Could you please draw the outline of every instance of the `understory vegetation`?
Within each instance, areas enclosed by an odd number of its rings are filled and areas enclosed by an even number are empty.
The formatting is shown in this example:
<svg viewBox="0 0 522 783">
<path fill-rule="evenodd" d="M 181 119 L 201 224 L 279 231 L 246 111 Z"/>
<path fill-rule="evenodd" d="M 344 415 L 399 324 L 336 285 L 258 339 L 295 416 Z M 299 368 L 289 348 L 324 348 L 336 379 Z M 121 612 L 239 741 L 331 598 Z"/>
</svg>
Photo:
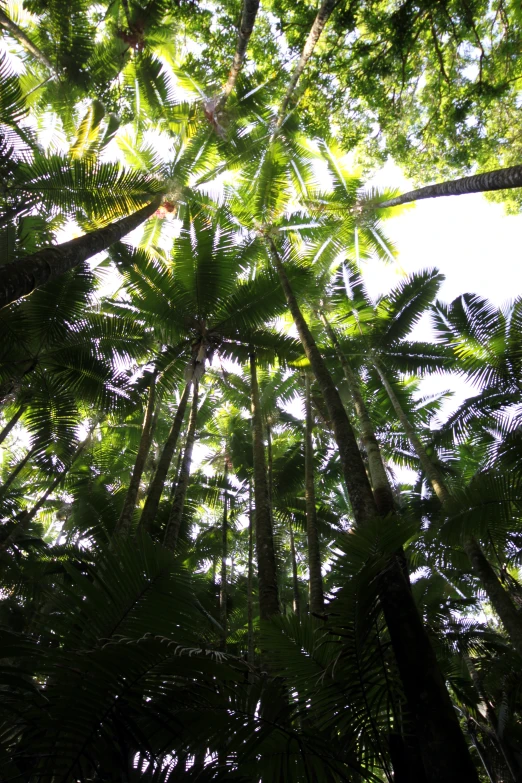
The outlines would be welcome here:
<svg viewBox="0 0 522 783">
<path fill-rule="evenodd" d="M 518 210 L 522 181 L 519 151 L 520 8 L 503 0 L 297 3 L 176 0 L 16 0 L 0 7 L 0 401 L 0 780 L 33 783 L 228 781 L 319 783 L 520 783 L 522 779 L 522 654 L 521 513 L 522 297 L 499 307 L 470 290 L 448 303 L 438 298 L 443 277 L 436 268 L 422 268 L 376 299 L 365 289 L 364 262 L 396 263 L 397 251 L 386 235 L 386 219 L 416 199 L 485 191 Z M 391 154 L 419 188 L 406 194 L 369 188 L 364 183 Z M 426 395 L 424 380 L 445 373 L 449 392 Z M 447 414 L 452 387 L 465 381 L 471 394 Z M 420 321 L 431 324 L 432 341 L 417 340 Z"/>
</svg>

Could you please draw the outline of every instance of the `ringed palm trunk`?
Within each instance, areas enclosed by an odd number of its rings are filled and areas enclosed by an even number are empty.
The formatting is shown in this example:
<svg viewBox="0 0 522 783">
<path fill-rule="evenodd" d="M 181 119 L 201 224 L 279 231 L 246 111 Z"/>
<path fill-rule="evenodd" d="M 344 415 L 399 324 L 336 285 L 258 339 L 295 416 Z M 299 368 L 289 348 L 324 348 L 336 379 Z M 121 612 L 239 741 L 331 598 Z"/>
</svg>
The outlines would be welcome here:
<svg viewBox="0 0 522 783">
<path fill-rule="evenodd" d="M 434 652 L 419 615 L 399 556 L 395 553 L 379 577 L 379 596 L 411 717 L 417 732 L 420 751 L 428 783 L 478 783 L 478 776 L 472 761 Z M 273 240 L 268 238 L 268 247 L 306 354 L 327 406 L 340 456 L 343 473 L 356 523 L 362 525 L 378 515 L 364 465 L 347 414 L 324 361 L 301 312 Z"/>
<path fill-rule="evenodd" d="M 375 502 L 379 513 L 384 516 L 394 511 L 395 507 L 395 502 L 382 457 L 380 446 L 376 437 L 373 425 L 361 392 L 358 380 L 354 372 L 340 346 L 336 335 L 324 313 L 320 314 L 330 340 L 340 361 L 353 403 L 359 426 L 361 438 L 366 452 Z"/>
<path fill-rule="evenodd" d="M 247 595 L 247 657 L 249 665 L 253 665 L 255 656 L 253 622 L 253 550 L 254 528 L 254 518 L 252 504 L 252 483 L 249 481 L 249 539 L 248 552 Z"/>
<path fill-rule="evenodd" d="M 467 194 L 481 192 L 485 192 L 522 187 L 522 165 L 510 167 L 491 171 L 486 173 L 474 175 L 419 188 L 378 204 L 377 207 L 391 207 L 423 199 Z"/>
<path fill-rule="evenodd" d="M 131 526 L 134 512 L 139 491 L 141 480 L 152 442 L 154 421 L 154 411 L 156 403 L 156 374 L 154 374 L 151 381 L 140 441 L 134 466 L 128 489 L 120 516 L 115 529 L 115 534 L 127 535 Z"/>
<path fill-rule="evenodd" d="M 3 10 L 0 9 L 0 26 L 9 32 L 32 56 L 44 65 L 47 69 L 53 73 L 55 73 L 55 68 L 44 53 L 31 41 L 21 28 L 8 17 Z"/>
<path fill-rule="evenodd" d="M 176 547 L 182 520 L 183 513 L 187 491 L 190 479 L 190 472 L 196 431 L 198 408 L 198 391 L 199 383 L 196 377 L 193 382 L 193 397 L 184 453 L 180 471 L 165 533 L 164 544 L 167 549 L 174 551 Z"/>
<path fill-rule="evenodd" d="M 308 555 L 309 581 L 310 613 L 320 615 L 324 614 L 324 595 L 321 565 L 321 557 L 317 524 L 317 519 L 314 472 L 314 456 L 312 435 L 313 431 L 313 422 L 310 391 L 310 377 L 305 373 L 305 497 Z"/>
<path fill-rule="evenodd" d="M 232 65 L 221 97 L 216 107 L 216 111 L 220 110 L 225 106 L 226 101 L 236 85 L 239 74 L 243 67 L 244 62 L 248 45 L 254 26 L 259 7 L 259 0 L 243 0 L 243 5 L 241 18 L 238 35 L 237 43 Z"/>
<path fill-rule="evenodd" d="M 288 87 L 280 107 L 276 124 L 276 130 L 279 130 L 283 124 L 289 104 L 298 82 L 307 64 L 310 59 L 329 18 L 336 5 L 337 0 L 322 0 L 321 4 L 304 46 L 299 60 L 292 73 Z"/>
<path fill-rule="evenodd" d="M 376 516 L 376 509 L 371 488 L 352 427 L 348 419 L 344 406 L 326 365 L 320 353 L 310 330 L 302 314 L 274 242 L 268 238 L 268 249 L 277 272 L 292 316 L 305 352 L 327 408 L 339 452 L 340 461 L 354 516 L 357 524 L 364 524 Z"/>
<path fill-rule="evenodd" d="M 6 265 L 0 268 L 0 308 L 30 293 L 36 288 L 64 274 L 98 253 L 103 251 L 139 226 L 155 212 L 161 203 L 162 196 L 157 194 L 149 204 L 134 213 L 111 224 L 64 243 L 43 249 L 18 261 Z"/>
<path fill-rule="evenodd" d="M 142 513 L 138 529 L 144 531 L 148 531 L 153 523 L 157 513 L 162 493 L 170 466 L 176 447 L 183 422 L 192 384 L 190 380 L 186 385 L 178 406 L 169 434 L 163 448 L 156 471 L 150 485 L 145 504 Z"/>
<path fill-rule="evenodd" d="M 515 648 L 522 656 L 522 618 L 483 552 L 479 544 L 473 537 L 463 539 L 462 545 L 474 572 L 481 583 L 495 611 L 499 617 Z M 398 418 L 402 425 L 406 434 L 437 497 L 444 508 L 451 508 L 451 496 L 437 467 L 430 458 L 424 446 L 407 417 L 379 361 L 374 359 L 373 362 Z"/>
<path fill-rule="evenodd" d="M 289 532 L 290 548 L 292 567 L 292 577 L 293 599 L 293 610 L 296 615 L 300 615 L 300 598 L 297 565 L 295 542 L 292 523 L 290 520 L 289 525 Z"/>
<path fill-rule="evenodd" d="M 227 564 L 226 562 L 228 554 L 228 533 L 227 496 L 226 492 L 227 486 L 227 471 L 225 467 L 225 491 L 223 503 L 222 534 L 221 573 L 220 596 L 220 623 L 224 631 L 222 647 L 226 652 L 227 632 Z"/>
<path fill-rule="evenodd" d="M 250 354 L 251 384 L 252 431 L 253 441 L 253 465 L 256 544 L 258 567 L 260 619 L 265 620 L 274 615 L 279 614 L 279 602 L 277 580 L 277 574 L 270 502 L 268 489 L 265 453 L 263 438 L 263 424 L 260 404 L 255 353 Z"/>
</svg>

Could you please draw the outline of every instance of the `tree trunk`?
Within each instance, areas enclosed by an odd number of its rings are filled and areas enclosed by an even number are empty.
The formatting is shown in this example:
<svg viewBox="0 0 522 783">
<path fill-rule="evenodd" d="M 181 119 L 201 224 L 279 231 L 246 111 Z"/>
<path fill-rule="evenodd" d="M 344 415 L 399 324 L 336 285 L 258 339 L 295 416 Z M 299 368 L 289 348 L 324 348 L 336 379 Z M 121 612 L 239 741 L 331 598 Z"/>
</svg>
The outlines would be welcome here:
<svg viewBox="0 0 522 783">
<path fill-rule="evenodd" d="M 291 75 L 288 87 L 280 107 L 276 123 L 276 131 L 280 129 L 283 124 L 286 117 L 286 112 L 299 79 L 303 72 L 312 54 L 326 24 L 331 14 L 335 7 L 337 0 L 322 0 L 321 5 L 319 9 L 302 51 L 300 58 Z"/>
<path fill-rule="evenodd" d="M 10 420 L 4 427 L 0 433 L 0 444 L 5 440 L 20 419 L 25 409 L 21 406 L 15 414 Z"/>
<path fill-rule="evenodd" d="M 216 111 L 222 110 L 228 98 L 235 86 L 240 72 L 243 66 L 248 45 L 254 26 L 259 7 L 259 0 L 244 0 L 236 48 L 231 69 L 221 97 L 216 107 Z"/>
<path fill-rule="evenodd" d="M 375 435 L 374 428 L 361 392 L 358 380 L 339 344 L 337 337 L 324 313 L 320 314 L 326 329 L 327 333 L 341 363 L 351 398 L 352 398 L 358 422 L 362 442 L 366 452 L 375 502 L 378 510 L 381 515 L 385 516 L 395 510 L 395 502 L 382 457 L 380 446 Z"/>
<path fill-rule="evenodd" d="M 252 503 L 252 483 L 249 481 L 249 537 L 248 560 L 247 588 L 247 657 L 249 665 L 253 665 L 255 656 L 253 622 L 253 545 L 254 521 Z"/>
<path fill-rule="evenodd" d="M 223 504 L 222 533 L 221 573 L 220 596 L 220 621 L 221 625 L 224 630 L 224 634 L 222 646 L 223 651 L 226 651 L 227 635 L 227 566 L 226 562 L 228 554 L 228 528 L 227 505 L 227 471 L 225 467 L 225 484 Z"/>
<path fill-rule="evenodd" d="M 136 212 L 111 224 L 64 243 L 43 249 L 18 261 L 6 265 L 0 268 L 0 308 L 30 293 L 37 287 L 59 277 L 93 256 L 106 249 L 136 228 L 154 213 L 161 203 L 162 195 L 157 195 L 150 203 Z"/>
<path fill-rule="evenodd" d="M 0 27 L 2 27 L 10 33 L 20 44 L 52 73 L 56 73 L 56 70 L 45 54 L 31 41 L 20 27 L 15 23 L 0 9 Z"/>
<path fill-rule="evenodd" d="M 140 441 L 133 470 L 128 489 L 120 516 L 114 531 L 115 535 L 119 534 L 126 536 L 130 529 L 138 495 L 142 476 L 152 441 L 154 420 L 154 411 L 156 403 L 156 374 L 154 374 L 151 381 Z"/>
<path fill-rule="evenodd" d="M 290 520 L 289 527 L 290 550 L 292 567 L 292 581 L 293 603 L 293 610 L 295 614 L 299 616 L 300 612 L 300 598 L 297 565 L 295 543 L 292 523 Z"/>
<path fill-rule="evenodd" d="M 338 447 L 342 470 L 354 516 L 357 524 L 363 524 L 377 516 L 377 512 L 372 492 L 355 436 L 339 394 L 307 324 L 301 312 L 273 240 L 268 238 L 268 249 L 279 276 L 282 287 L 302 344 L 323 397 L 332 424 L 335 440 Z"/>
<path fill-rule="evenodd" d="M 473 764 L 434 652 L 421 620 L 410 589 L 405 577 L 399 556 L 395 555 L 378 578 L 379 595 L 404 691 L 410 716 L 419 741 L 419 747 L 428 783 L 478 783 L 478 775 Z"/>
<path fill-rule="evenodd" d="M 165 482 L 168 472 L 176 447 L 183 421 L 189 397 L 192 380 L 186 383 L 184 391 L 179 403 L 177 411 L 168 437 L 163 448 L 154 477 L 151 482 L 148 493 L 139 524 L 138 530 L 149 531 L 153 523 L 156 516 Z"/>
<path fill-rule="evenodd" d="M 379 577 L 379 595 L 413 724 L 418 734 L 419 745 L 428 783 L 478 783 L 478 778 L 436 658 L 416 607 L 399 558 L 396 553 Z M 302 343 L 327 406 L 340 456 L 343 473 L 356 523 L 362 525 L 378 515 L 362 459 L 344 407 L 323 359 L 300 310 L 274 243 L 269 237 L 268 246 Z"/>
<path fill-rule="evenodd" d="M 305 496 L 308 554 L 309 580 L 310 614 L 324 615 L 324 596 L 319 539 L 317 525 L 317 518 L 314 473 L 314 456 L 312 435 L 313 431 L 313 421 L 310 394 L 310 377 L 305 373 Z"/>
<path fill-rule="evenodd" d="M 164 539 L 164 546 L 172 551 L 176 548 L 182 520 L 187 490 L 189 485 L 191 464 L 196 431 L 198 408 L 198 393 L 199 381 L 194 377 L 193 386 L 193 396 L 184 454 L 179 477 L 170 512 Z"/>
<path fill-rule="evenodd" d="M 512 602 L 510 596 L 503 586 L 484 554 L 481 547 L 472 537 L 463 541 L 463 548 L 470 561 L 473 570 L 483 587 L 496 613 L 500 619 L 514 647 L 522 656 L 522 617 Z"/>
<path fill-rule="evenodd" d="M 419 188 L 375 205 L 379 208 L 395 206 L 423 199 L 433 198 L 445 196 L 454 196 L 472 193 L 485 192 L 522 187 L 522 164 L 510 167 L 491 171 L 486 173 L 474 175 Z"/>
<path fill-rule="evenodd" d="M 519 653 L 522 654 L 522 617 L 512 602 L 509 593 L 505 590 L 478 543 L 472 538 L 466 538 L 461 544 L 470 561 L 473 571 L 481 583 L 493 607 L 509 636 L 512 643 Z M 427 453 L 425 448 L 401 407 L 400 403 L 379 362 L 374 360 L 375 367 L 397 415 L 429 481 L 442 506 L 447 509 L 451 510 L 451 496 L 437 467 L 431 460 Z"/>
<path fill-rule="evenodd" d="M 271 513 L 268 491 L 266 463 L 263 439 L 263 425 L 260 405 L 255 353 L 250 354 L 253 449 L 254 494 L 255 512 L 255 526 L 258 569 L 260 618 L 264 620 L 279 613 L 279 605 L 276 564 Z"/>
<path fill-rule="evenodd" d="M 0 497 L 4 497 L 6 491 L 26 465 L 30 458 L 33 456 L 37 449 L 34 447 L 29 450 L 23 459 L 19 462 L 3 484 L 0 487 Z"/>
</svg>

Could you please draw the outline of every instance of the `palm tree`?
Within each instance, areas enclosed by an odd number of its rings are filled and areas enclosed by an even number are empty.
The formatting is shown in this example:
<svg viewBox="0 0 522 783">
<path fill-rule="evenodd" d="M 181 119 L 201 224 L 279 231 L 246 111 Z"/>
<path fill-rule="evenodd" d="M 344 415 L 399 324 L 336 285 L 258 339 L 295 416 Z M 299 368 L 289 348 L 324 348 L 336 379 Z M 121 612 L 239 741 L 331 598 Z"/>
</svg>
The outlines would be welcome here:
<svg viewBox="0 0 522 783">
<path fill-rule="evenodd" d="M 452 497 L 440 470 L 431 457 L 405 412 L 388 374 L 385 363 L 389 366 L 398 360 L 405 366 L 413 362 L 426 367 L 436 359 L 436 352 L 422 345 L 404 343 L 403 338 L 418 319 L 436 292 L 441 279 L 435 271 L 413 276 L 386 297 L 379 301 L 374 309 L 374 319 L 363 326 L 355 305 L 351 328 L 362 333 L 362 347 L 356 348 L 357 341 L 352 338 L 353 347 L 361 352 L 363 361 L 367 361 L 376 373 L 406 434 L 419 460 L 426 477 L 443 507 L 451 514 Z M 508 594 L 503 588 L 477 541 L 471 537 L 463 539 L 463 545 L 474 571 L 477 575 L 517 649 L 522 649 L 522 624 Z M 362 297 L 362 289 L 360 285 L 357 293 Z M 370 306 L 367 296 L 365 305 Z M 382 319 L 379 323 L 379 311 Z"/>
<path fill-rule="evenodd" d="M 466 177 L 423 187 L 375 204 L 382 209 L 400 205 L 422 199 L 482 192 L 487 192 L 522 187 L 522 166 L 512 166 Z"/>
<path fill-rule="evenodd" d="M 253 459 L 254 512 L 256 544 L 258 567 L 260 618 L 265 620 L 279 613 L 279 606 L 276 565 L 273 539 L 272 516 L 268 484 L 263 433 L 263 425 L 257 376 L 256 355 L 253 349 L 250 356 Z"/>
</svg>

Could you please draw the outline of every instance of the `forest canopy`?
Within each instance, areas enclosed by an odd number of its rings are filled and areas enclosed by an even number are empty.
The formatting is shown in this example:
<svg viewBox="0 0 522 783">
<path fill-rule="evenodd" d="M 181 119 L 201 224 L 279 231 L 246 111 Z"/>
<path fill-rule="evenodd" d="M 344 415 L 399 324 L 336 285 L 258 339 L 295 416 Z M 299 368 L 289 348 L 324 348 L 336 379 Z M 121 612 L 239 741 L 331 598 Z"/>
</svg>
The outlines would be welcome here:
<svg viewBox="0 0 522 783">
<path fill-rule="evenodd" d="M 0 780 L 38 783 L 222 781 L 311 783 L 518 783 L 522 782 L 521 439 L 522 297 L 499 307 L 470 289 L 448 303 L 438 296 L 443 277 L 437 268 L 420 269 L 373 298 L 362 274 L 369 258 L 396 264 L 397 250 L 387 236 L 386 220 L 414 201 L 483 192 L 518 212 L 522 190 L 519 123 L 521 42 L 520 7 L 503 0 L 347 2 L 148 0 L 12 0 L 0 6 L 0 691 Z M 367 187 L 367 180 L 390 158 L 402 167 L 416 188 L 406 193 Z M 452 387 L 464 379 L 474 391 L 447 416 L 443 410 Z M 425 395 L 423 380 L 444 374 L 449 392 Z M 421 341 L 414 330 L 421 321 L 431 323 L 433 340 Z"/>
</svg>

